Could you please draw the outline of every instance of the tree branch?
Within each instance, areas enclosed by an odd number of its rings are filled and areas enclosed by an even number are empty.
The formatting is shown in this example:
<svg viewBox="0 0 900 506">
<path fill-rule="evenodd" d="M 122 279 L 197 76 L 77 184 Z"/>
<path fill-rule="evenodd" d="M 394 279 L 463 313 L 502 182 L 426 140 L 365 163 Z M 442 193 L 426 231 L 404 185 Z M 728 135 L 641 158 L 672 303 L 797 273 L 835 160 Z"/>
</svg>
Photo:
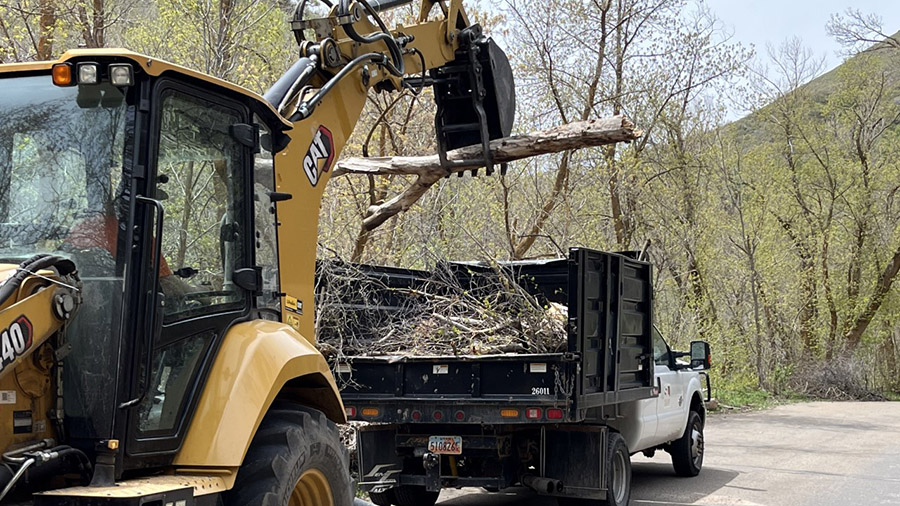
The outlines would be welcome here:
<svg viewBox="0 0 900 506">
<path fill-rule="evenodd" d="M 494 140 L 490 144 L 493 161 L 498 164 L 551 153 L 632 141 L 641 136 L 641 131 L 636 129 L 633 123 L 623 116 L 619 115 L 608 118 L 571 123 L 540 131 Z M 350 174 L 373 175 L 416 175 L 416 180 L 400 194 L 381 204 L 371 206 L 362 226 L 367 230 L 373 230 L 393 216 L 407 210 L 424 195 L 431 186 L 451 173 L 462 172 L 479 168 L 482 164 L 472 163 L 456 165 L 448 172 L 441 167 L 438 155 L 417 157 L 391 157 L 351 158 L 338 162 L 333 177 Z M 449 161 L 476 160 L 481 157 L 480 146 L 471 146 L 448 152 L 447 156 Z"/>
</svg>

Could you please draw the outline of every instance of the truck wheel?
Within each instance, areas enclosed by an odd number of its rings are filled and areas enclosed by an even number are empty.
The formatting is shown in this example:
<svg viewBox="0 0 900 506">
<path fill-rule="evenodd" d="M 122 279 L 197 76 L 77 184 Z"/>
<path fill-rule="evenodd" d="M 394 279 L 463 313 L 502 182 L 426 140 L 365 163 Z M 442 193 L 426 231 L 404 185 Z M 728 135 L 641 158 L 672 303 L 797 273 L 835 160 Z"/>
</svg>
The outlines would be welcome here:
<svg viewBox="0 0 900 506">
<path fill-rule="evenodd" d="M 629 452 L 623 437 L 617 433 L 610 433 L 609 436 L 607 454 L 607 469 L 609 469 L 607 499 L 606 503 L 610 506 L 624 506 L 629 504 L 630 499 L 632 472 Z"/>
<path fill-rule="evenodd" d="M 678 476 L 691 477 L 698 475 L 702 467 L 704 450 L 703 421 L 698 412 L 692 410 L 689 414 L 685 431 L 681 438 L 675 441 L 671 445 L 671 453 L 673 465 L 675 472 Z"/>
<path fill-rule="evenodd" d="M 608 438 L 607 455 L 605 467 L 608 471 L 607 482 L 608 488 L 606 501 L 600 501 L 562 497 L 558 497 L 558 506 L 597 506 L 601 505 L 616 506 L 625 506 L 629 504 L 632 478 L 630 456 L 623 437 L 617 433 L 610 433 Z"/>
<path fill-rule="evenodd" d="M 434 506 L 439 496 L 439 492 L 429 492 L 422 486 L 413 486 L 403 485 L 393 489 L 395 492 L 395 497 L 397 506 Z"/>
<path fill-rule="evenodd" d="M 397 502 L 395 497 L 394 488 L 379 493 L 369 492 L 369 498 L 371 502 L 377 506 L 391 506 Z"/>
<path fill-rule="evenodd" d="M 290 404 L 278 404 L 267 413 L 256 433 L 238 473 L 234 488 L 225 496 L 225 506 L 352 506 L 354 499 L 346 450 L 342 444 L 336 427 L 319 411 Z"/>
</svg>

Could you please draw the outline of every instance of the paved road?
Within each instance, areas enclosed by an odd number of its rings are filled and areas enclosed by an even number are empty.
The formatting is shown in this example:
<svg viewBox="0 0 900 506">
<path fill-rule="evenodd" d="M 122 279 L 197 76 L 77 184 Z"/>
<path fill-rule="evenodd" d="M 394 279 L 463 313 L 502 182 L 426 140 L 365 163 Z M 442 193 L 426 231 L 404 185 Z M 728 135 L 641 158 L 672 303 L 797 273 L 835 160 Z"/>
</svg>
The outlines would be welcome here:
<svg viewBox="0 0 900 506">
<path fill-rule="evenodd" d="M 766 411 L 738 414 L 712 415 L 706 427 L 707 452 L 703 470 L 697 478 L 678 478 L 673 475 L 668 455 L 660 452 L 655 458 L 633 457 L 633 482 L 632 505 L 775 506 L 848 506 L 900 505 L 900 403 L 806 403 L 779 407 Z M 553 499 L 537 497 L 524 489 L 514 493 L 486 495 L 476 490 L 464 489 L 457 491 L 445 491 L 441 497 L 441 506 L 557 506 Z"/>
</svg>

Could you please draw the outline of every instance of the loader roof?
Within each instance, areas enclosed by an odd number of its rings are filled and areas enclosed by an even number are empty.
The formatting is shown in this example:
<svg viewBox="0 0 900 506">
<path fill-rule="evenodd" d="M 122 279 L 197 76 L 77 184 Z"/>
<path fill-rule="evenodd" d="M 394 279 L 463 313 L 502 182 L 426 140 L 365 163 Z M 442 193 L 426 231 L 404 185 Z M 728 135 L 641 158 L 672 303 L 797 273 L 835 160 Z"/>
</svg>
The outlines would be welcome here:
<svg viewBox="0 0 900 506">
<path fill-rule="evenodd" d="M 255 104 L 254 111 L 270 121 L 274 120 L 280 124 L 283 130 L 289 130 L 292 124 L 281 116 L 267 100 L 257 93 L 235 84 L 186 67 L 121 48 L 101 48 L 97 49 L 79 49 L 67 51 L 56 60 L 33 62 L 0 64 L 0 75 L 9 73 L 49 71 L 54 64 L 91 58 L 99 58 L 123 60 L 129 60 L 140 68 L 144 72 L 153 76 L 158 76 L 168 72 L 176 73 L 221 87 L 250 99 Z"/>
</svg>

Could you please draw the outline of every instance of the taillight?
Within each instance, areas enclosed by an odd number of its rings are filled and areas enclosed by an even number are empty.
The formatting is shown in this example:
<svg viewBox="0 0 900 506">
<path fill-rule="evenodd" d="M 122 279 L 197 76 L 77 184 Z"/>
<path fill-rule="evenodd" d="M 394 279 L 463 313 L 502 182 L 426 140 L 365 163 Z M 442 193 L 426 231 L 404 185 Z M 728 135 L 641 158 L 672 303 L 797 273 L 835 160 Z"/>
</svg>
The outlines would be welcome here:
<svg viewBox="0 0 900 506">
<path fill-rule="evenodd" d="M 546 414 L 547 419 L 554 420 L 559 420 L 563 419 L 564 415 L 564 411 L 561 409 L 555 408 L 547 409 Z"/>
<path fill-rule="evenodd" d="M 542 411 L 541 408 L 529 408 L 527 409 L 526 410 L 526 418 L 529 419 L 533 420 L 540 419 L 542 415 Z"/>
<path fill-rule="evenodd" d="M 379 416 L 380 412 L 378 408 L 363 408 L 362 411 L 362 416 L 364 417 L 375 418 Z"/>
<path fill-rule="evenodd" d="M 417 410 L 414 410 L 411 414 L 411 416 L 412 420 L 417 422 L 421 420 L 422 416 L 421 412 Z"/>
<path fill-rule="evenodd" d="M 348 419 L 349 418 L 355 418 L 357 414 L 357 409 L 354 407 L 350 406 L 346 406 L 345 409 L 345 413 Z"/>
<path fill-rule="evenodd" d="M 464 421 L 466 417 L 464 411 L 460 410 L 455 413 L 455 419 L 458 421 Z"/>
<path fill-rule="evenodd" d="M 515 409 L 502 409 L 500 413 L 501 417 L 508 418 L 517 418 L 519 415 L 519 411 Z"/>
<path fill-rule="evenodd" d="M 432 415 L 433 420 L 437 421 L 441 421 L 443 418 L 443 414 L 440 410 L 435 410 Z"/>
</svg>

